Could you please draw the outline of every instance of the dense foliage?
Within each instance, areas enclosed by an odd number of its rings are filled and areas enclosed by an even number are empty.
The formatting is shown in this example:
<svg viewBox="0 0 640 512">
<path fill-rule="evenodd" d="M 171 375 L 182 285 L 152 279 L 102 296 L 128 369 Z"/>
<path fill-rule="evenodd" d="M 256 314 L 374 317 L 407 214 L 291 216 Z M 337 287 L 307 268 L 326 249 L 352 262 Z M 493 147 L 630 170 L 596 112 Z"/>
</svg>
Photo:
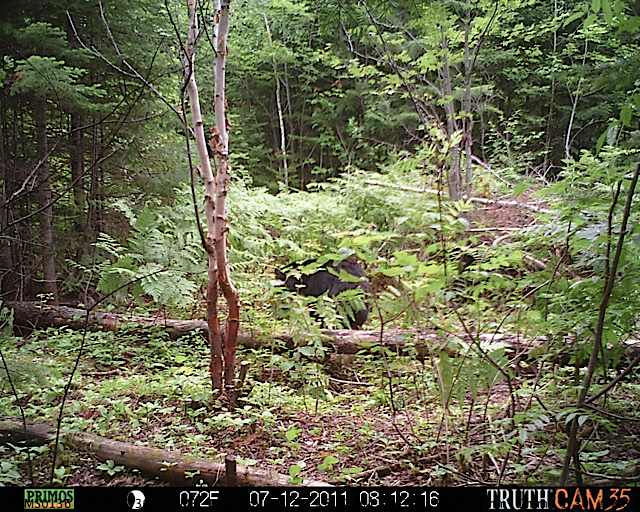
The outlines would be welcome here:
<svg viewBox="0 0 640 512">
<path fill-rule="evenodd" d="M 364 170 L 384 173 L 389 164 L 414 155 L 413 166 L 436 178 L 439 171 L 465 171 L 469 187 L 478 186 L 470 164 L 475 157 L 515 175 L 553 179 L 564 166 L 564 158 L 578 158 L 582 150 L 599 149 L 606 142 L 635 145 L 633 126 L 638 100 L 633 70 L 639 66 L 635 3 L 570 1 L 564 2 L 412 2 L 392 4 L 300 1 L 244 1 L 235 2 L 227 85 L 232 128 L 232 157 L 236 177 L 275 193 L 287 186 L 304 191 L 307 184 Z M 58 290 L 37 284 L 55 280 L 62 296 L 79 299 L 81 276 L 69 261 L 87 265 L 103 256 L 91 248 L 102 232 L 121 240 L 130 227 L 117 204 L 126 198 L 132 204 L 170 204 L 176 187 L 188 180 L 181 123 L 178 117 L 180 34 L 186 20 L 179 10 L 147 0 L 133 4 L 83 2 L 70 4 L 63 11 L 56 2 L 25 3 L 10 6 L 2 26 L 2 96 L 0 161 L 3 187 L 2 294 L 8 298 L 28 298 Z M 213 96 L 211 30 L 201 37 L 199 54 L 202 96 Z M 213 125 L 212 100 L 205 104 L 205 118 Z M 212 5 L 202 4 L 204 23 L 210 22 Z"/>
</svg>

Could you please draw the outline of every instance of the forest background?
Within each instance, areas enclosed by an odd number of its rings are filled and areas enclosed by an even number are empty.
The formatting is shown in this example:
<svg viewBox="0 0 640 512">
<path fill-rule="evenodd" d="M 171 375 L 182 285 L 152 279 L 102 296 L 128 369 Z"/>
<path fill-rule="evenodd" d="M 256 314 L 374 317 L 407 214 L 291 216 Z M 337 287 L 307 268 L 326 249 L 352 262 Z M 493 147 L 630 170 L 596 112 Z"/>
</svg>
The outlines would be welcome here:
<svg viewBox="0 0 640 512">
<path fill-rule="evenodd" d="M 226 85 L 230 138 L 229 265 L 242 302 L 242 327 L 271 333 L 285 322 L 298 347 L 291 359 L 271 352 L 267 360 L 298 383 L 292 388 L 327 395 L 329 381 L 303 358 L 325 355 L 319 332 L 305 307 L 308 300 L 287 294 L 272 284 L 274 267 L 309 258 L 358 256 L 374 286 L 371 328 L 429 329 L 442 333 L 518 332 L 547 339 L 539 364 L 556 364 L 567 351 L 572 373 L 552 392 L 565 398 L 564 406 L 535 408 L 538 379 L 519 410 L 510 386 L 511 411 L 504 426 L 483 418 L 483 426 L 499 429 L 501 442 L 461 443 L 428 478 L 447 483 L 463 478 L 471 460 L 481 460 L 483 482 L 489 465 L 499 481 L 568 480 L 570 462 L 578 460 L 579 435 L 591 441 L 598 427 L 609 433 L 623 424 L 586 407 L 596 364 L 602 365 L 601 387 L 615 379 L 637 327 L 639 263 L 637 209 L 632 208 L 638 169 L 640 86 L 640 3 L 620 0 L 389 1 L 233 0 Z M 0 183 L 0 287 L 3 303 L 29 301 L 155 314 L 159 311 L 177 318 L 202 318 L 207 264 L 193 210 L 204 202 L 185 139 L 182 42 L 188 26 L 182 4 L 152 1 L 38 1 L 6 4 L 0 27 Z M 444 418 L 455 401 L 470 417 L 481 388 L 487 393 L 497 381 L 511 381 L 517 373 L 505 347 L 463 346 L 460 366 L 440 352 L 432 363 Z M 205 126 L 213 127 L 214 4 L 199 4 L 202 28 L 196 59 Z M 610 478 L 635 466 L 638 452 L 629 452 L 637 435 L 637 425 L 618 452 L 586 458 Z M 373 400 L 396 408 L 387 366 Z M 474 208 L 471 197 L 525 202 L 523 208 Z M 342 314 L 338 304 L 322 300 L 314 307 L 325 312 L 325 326 L 334 327 Z M 74 334 L 36 333 L 30 339 L 55 346 L 59 335 L 71 344 Z M 106 371 L 124 365 L 122 357 L 101 355 L 97 356 Z M 623 408 L 637 398 L 637 383 L 614 402 Z M 520 461 L 528 442 L 537 449 L 549 443 L 526 464 Z M 360 464 L 343 462 L 346 475 L 365 472 Z M 3 469 L 7 482 L 15 481 L 16 461 Z M 411 443 L 420 455 L 439 443 Z M 16 343 L 11 330 L 6 328 L 3 348 Z M 457 264 L 462 253 L 471 255 L 469 268 Z M 196 428 L 212 437 L 219 424 Z M 301 466 L 285 461 L 294 479 Z M 11 308 L 4 309 L 5 325 L 12 326 Z M 550 446 L 557 461 L 544 461 Z M 253 415 L 247 424 L 270 421 Z M 465 376 L 486 377 L 473 385 Z M 514 449 L 519 462 L 507 466 Z M 287 443 L 299 435 L 288 429 Z"/>
</svg>

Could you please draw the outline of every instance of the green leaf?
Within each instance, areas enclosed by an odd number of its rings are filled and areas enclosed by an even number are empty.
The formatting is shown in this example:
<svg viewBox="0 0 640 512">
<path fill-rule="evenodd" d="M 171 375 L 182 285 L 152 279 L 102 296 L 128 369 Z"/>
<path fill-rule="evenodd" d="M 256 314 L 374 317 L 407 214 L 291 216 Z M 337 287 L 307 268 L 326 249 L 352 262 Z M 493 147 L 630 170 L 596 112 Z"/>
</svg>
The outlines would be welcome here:
<svg viewBox="0 0 640 512">
<path fill-rule="evenodd" d="M 380 270 L 380 273 L 387 276 L 392 277 L 402 275 L 406 272 L 403 268 L 393 267 L 392 268 L 384 269 Z"/>
<path fill-rule="evenodd" d="M 630 127 L 631 123 L 632 115 L 632 110 L 631 105 L 627 104 L 625 104 L 622 108 L 620 112 L 620 120 L 624 126 Z"/>
<path fill-rule="evenodd" d="M 529 185 L 526 184 L 521 182 L 516 185 L 513 190 L 513 194 L 515 197 L 519 197 L 522 193 L 529 189 Z"/>
<path fill-rule="evenodd" d="M 302 354 L 307 357 L 312 357 L 316 354 L 316 349 L 312 346 L 303 346 L 298 348 L 298 351 Z"/>
<path fill-rule="evenodd" d="M 295 366 L 295 362 L 293 361 L 281 361 L 283 362 L 279 363 L 279 366 L 283 372 L 287 372 L 288 371 Z"/>
<path fill-rule="evenodd" d="M 285 433 L 285 437 L 288 441 L 292 441 L 301 433 L 301 429 L 296 428 L 295 426 L 291 426 L 287 432 Z"/>
<path fill-rule="evenodd" d="M 583 29 L 585 29 L 585 30 L 595 22 L 597 18 L 597 16 L 592 14 L 593 15 L 589 15 L 585 20 L 583 24 Z"/>
<path fill-rule="evenodd" d="M 601 8 L 601 0 L 592 0 L 592 9 L 595 14 L 598 14 Z"/>
<path fill-rule="evenodd" d="M 608 130 L 606 134 L 606 140 L 608 145 L 611 146 L 615 145 L 616 140 L 619 127 L 617 124 L 612 124 Z"/>
<path fill-rule="evenodd" d="M 565 419 L 565 424 L 569 424 L 578 414 L 577 412 L 572 412 L 567 415 Z"/>
<path fill-rule="evenodd" d="M 362 282 L 364 279 L 347 272 L 343 269 L 340 269 L 340 272 L 336 272 L 333 268 L 328 267 L 327 270 L 332 274 L 336 276 L 343 282 L 355 283 Z"/>
<path fill-rule="evenodd" d="M 519 438 L 523 443 L 526 442 L 526 441 L 528 437 L 528 433 L 526 429 L 522 428 L 523 429 L 519 429 L 519 434 L 518 436 Z"/>
<path fill-rule="evenodd" d="M 395 260 L 393 261 L 394 266 L 399 266 L 404 267 L 412 265 L 417 265 L 418 261 L 417 260 L 417 256 L 408 252 L 404 251 L 395 251 L 394 256 Z"/>
<path fill-rule="evenodd" d="M 564 27 L 568 26 L 570 24 L 574 21 L 582 17 L 586 13 L 582 12 L 576 12 L 570 16 L 564 21 L 563 26 Z"/>
<path fill-rule="evenodd" d="M 618 17 L 622 12 L 623 8 L 622 1 L 620 0 L 615 0 L 613 7 L 614 14 L 615 13 Z"/>
<path fill-rule="evenodd" d="M 326 457 L 325 457 L 324 461 L 319 465 L 317 469 L 320 471 L 324 471 L 331 470 L 332 466 L 340 460 L 335 457 L 336 456 L 330 455 Z"/>
</svg>

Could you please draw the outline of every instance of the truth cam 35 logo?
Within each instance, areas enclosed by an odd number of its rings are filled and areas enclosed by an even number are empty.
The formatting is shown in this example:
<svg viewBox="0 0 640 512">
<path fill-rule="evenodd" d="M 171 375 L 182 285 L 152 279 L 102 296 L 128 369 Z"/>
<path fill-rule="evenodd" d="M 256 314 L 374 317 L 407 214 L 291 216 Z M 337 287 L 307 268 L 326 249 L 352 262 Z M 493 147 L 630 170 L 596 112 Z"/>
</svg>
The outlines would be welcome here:
<svg viewBox="0 0 640 512">
<path fill-rule="evenodd" d="M 537 489 L 486 489 L 485 510 L 532 510 L 571 511 L 598 511 L 619 512 L 625 510 L 633 510 L 630 506 L 634 501 L 631 488 L 595 488 L 575 487 L 577 488 Z"/>
</svg>

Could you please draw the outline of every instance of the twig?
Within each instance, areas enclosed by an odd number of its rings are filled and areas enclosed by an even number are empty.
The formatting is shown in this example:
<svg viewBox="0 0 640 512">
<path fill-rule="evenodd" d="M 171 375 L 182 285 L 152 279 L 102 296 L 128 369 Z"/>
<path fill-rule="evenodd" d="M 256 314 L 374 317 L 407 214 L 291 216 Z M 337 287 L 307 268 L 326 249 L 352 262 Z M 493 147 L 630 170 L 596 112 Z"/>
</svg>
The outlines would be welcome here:
<svg viewBox="0 0 640 512">
<path fill-rule="evenodd" d="M 640 354 L 638 354 L 623 371 L 598 393 L 584 400 L 585 405 L 590 403 L 594 401 L 616 385 L 619 381 L 631 371 L 640 361 Z"/>
</svg>

